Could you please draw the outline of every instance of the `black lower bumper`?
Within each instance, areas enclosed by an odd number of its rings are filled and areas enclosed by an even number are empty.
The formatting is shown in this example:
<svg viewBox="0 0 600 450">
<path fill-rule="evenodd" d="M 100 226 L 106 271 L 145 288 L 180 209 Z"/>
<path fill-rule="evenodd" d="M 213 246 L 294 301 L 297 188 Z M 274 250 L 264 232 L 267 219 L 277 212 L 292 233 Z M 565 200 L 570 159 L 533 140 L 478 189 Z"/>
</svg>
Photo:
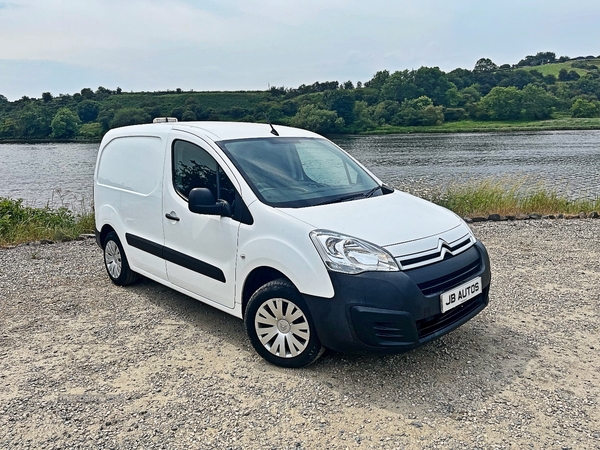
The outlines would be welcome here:
<svg viewBox="0 0 600 450">
<path fill-rule="evenodd" d="M 357 275 L 349 275 L 331 272 L 330 276 L 334 287 L 335 295 L 330 299 L 308 296 L 304 297 L 309 308 L 320 340 L 325 347 L 345 353 L 398 353 L 408 351 L 446 334 L 468 321 L 487 306 L 489 297 L 490 273 L 489 257 L 483 245 L 478 242 L 469 250 L 440 262 L 408 271 L 392 272 L 368 272 Z M 476 277 L 482 277 L 482 291 L 479 295 L 445 313 L 441 313 L 440 294 Z"/>
</svg>

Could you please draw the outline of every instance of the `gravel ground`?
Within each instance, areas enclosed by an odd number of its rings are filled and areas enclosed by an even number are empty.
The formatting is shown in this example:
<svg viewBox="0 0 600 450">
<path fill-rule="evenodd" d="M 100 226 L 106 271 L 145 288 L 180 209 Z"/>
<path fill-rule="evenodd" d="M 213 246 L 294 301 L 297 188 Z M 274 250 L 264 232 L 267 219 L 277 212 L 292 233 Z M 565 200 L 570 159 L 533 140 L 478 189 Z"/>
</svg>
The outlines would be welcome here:
<svg viewBox="0 0 600 450">
<path fill-rule="evenodd" d="M 600 318 L 600 219 L 493 222 L 472 225 L 491 253 L 493 279 L 490 306 L 472 321 L 439 340 L 407 354 L 381 357 L 328 354 L 311 367 L 299 370 L 281 369 L 265 363 L 251 348 L 241 321 L 150 281 L 123 288 L 111 285 L 103 269 L 101 252 L 92 239 L 61 244 L 25 245 L 0 252 L 0 448 L 204 448 L 342 449 L 347 448 L 506 448 L 573 449 L 600 448 Z"/>
</svg>

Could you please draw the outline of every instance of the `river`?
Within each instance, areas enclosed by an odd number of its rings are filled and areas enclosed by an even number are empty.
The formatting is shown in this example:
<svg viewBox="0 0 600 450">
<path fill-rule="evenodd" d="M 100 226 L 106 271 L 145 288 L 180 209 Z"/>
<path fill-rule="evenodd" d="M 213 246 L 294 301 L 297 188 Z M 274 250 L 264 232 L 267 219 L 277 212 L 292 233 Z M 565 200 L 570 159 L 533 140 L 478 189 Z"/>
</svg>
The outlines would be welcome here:
<svg viewBox="0 0 600 450">
<path fill-rule="evenodd" d="M 558 131 L 552 132 L 485 133 L 461 134 L 422 134 L 367 136 L 338 136 L 333 140 L 364 164 L 383 181 L 416 193 L 421 189 L 443 187 L 451 183 L 490 178 L 506 180 L 521 180 L 528 184 L 542 183 L 573 198 L 600 198 L 600 131 Z M 55 143 L 51 144 L 0 144 L 0 197 L 22 198 L 27 205 L 40 206 L 65 206 L 78 210 L 89 208 L 92 202 L 93 174 L 98 144 Z"/>
</svg>

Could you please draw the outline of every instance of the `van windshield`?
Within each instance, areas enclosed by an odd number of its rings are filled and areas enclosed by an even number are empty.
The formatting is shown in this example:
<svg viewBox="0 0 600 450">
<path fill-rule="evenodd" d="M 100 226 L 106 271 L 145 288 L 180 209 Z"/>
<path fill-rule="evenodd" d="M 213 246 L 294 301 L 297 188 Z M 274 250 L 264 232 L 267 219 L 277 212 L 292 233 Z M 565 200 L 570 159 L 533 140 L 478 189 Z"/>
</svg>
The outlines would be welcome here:
<svg viewBox="0 0 600 450">
<path fill-rule="evenodd" d="M 259 199 L 270 206 L 285 207 L 301 207 L 346 201 L 382 194 L 379 184 L 363 169 L 346 154 L 326 139 L 273 137 L 265 138 L 241 139 L 217 142 L 236 166 Z"/>
</svg>

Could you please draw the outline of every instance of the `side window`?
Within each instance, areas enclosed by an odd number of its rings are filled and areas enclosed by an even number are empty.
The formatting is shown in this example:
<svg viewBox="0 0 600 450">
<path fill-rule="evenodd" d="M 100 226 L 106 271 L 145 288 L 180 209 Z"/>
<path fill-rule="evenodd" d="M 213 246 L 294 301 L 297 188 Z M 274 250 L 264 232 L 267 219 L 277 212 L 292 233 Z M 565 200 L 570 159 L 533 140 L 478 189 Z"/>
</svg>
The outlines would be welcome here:
<svg viewBox="0 0 600 450">
<path fill-rule="evenodd" d="M 236 191 L 231 181 L 228 176 L 224 173 L 220 167 L 218 169 L 218 180 L 219 196 L 215 197 L 227 201 L 230 205 L 234 206 L 235 196 Z"/>
<path fill-rule="evenodd" d="M 175 190 L 187 200 L 190 192 L 194 188 L 208 188 L 213 194 L 216 199 L 221 199 L 226 200 L 231 206 L 235 199 L 235 189 L 231 181 L 218 165 L 212 156 L 209 155 L 205 150 L 198 146 L 185 141 L 177 140 L 173 146 L 173 183 Z"/>
</svg>

